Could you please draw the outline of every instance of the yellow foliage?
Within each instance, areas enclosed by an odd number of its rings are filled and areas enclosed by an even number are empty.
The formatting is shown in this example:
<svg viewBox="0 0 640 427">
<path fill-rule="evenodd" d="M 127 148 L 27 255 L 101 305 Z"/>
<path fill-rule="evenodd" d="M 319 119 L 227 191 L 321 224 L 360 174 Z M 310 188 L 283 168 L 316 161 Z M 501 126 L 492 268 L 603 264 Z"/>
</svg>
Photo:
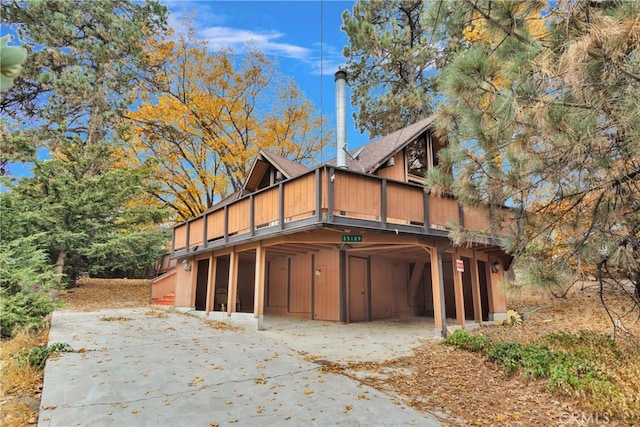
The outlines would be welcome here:
<svg viewBox="0 0 640 427">
<path fill-rule="evenodd" d="M 327 132 L 321 141 L 319 129 L 321 124 L 311 103 L 304 99 L 294 82 L 278 80 L 273 64 L 261 52 L 253 51 L 238 59 L 230 48 L 210 55 L 206 42 L 196 40 L 191 33 L 169 40 L 158 40 L 149 44 L 147 54 L 158 68 L 152 80 L 138 88 L 139 98 L 136 109 L 130 112 L 128 118 L 133 124 L 122 136 L 126 146 L 118 154 L 123 160 L 135 165 L 152 164 L 156 180 L 163 185 L 155 196 L 160 200 L 168 202 L 181 217 L 187 218 L 201 213 L 230 192 L 241 188 L 259 149 L 267 149 L 292 160 L 309 161 L 331 135 Z"/>
</svg>

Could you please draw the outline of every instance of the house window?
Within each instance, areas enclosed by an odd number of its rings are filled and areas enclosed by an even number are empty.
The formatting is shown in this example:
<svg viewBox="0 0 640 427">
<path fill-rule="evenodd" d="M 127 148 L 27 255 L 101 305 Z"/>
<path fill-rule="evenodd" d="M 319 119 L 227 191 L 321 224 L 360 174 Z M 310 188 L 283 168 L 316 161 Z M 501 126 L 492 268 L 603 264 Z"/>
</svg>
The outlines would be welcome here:
<svg viewBox="0 0 640 427">
<path fill-rule="evenodd" d="M 426 133 L 408 145 L 406 149 L 407 171 L 409 181 L 423 181 L 427 171 L 437 165 L 437 160 L 435 156 L 433 140 L 430 133 Z"/>
</svg>

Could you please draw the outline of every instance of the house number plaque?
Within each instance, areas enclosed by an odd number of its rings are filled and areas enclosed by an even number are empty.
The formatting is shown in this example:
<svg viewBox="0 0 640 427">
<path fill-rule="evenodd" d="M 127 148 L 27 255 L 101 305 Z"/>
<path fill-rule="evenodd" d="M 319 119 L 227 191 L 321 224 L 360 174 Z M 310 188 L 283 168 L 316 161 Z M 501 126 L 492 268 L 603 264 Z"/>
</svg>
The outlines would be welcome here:
<svg viewBox="0 0 640 427">
<path fill-rule="evenodd" d="M 342 235 L 342 242 L 351 243 L 359 243 L 363 241 L 363 239 L 362 235 Z"/>
</svg>

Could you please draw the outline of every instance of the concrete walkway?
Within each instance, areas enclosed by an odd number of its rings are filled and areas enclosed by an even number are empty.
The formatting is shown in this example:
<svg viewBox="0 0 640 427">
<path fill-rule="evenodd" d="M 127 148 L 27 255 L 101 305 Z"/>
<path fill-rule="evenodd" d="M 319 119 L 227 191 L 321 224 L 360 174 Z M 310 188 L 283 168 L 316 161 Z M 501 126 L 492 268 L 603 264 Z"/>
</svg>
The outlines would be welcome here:
<svg viewBox="0 0 640 427">
<path fill-rule="evenodd" d="M 356 325 L 341 325 L 273 318 L 265 320 L 266 332 L 240 330 L 236 331 L 214 329 L 197 316 L 181 314 L 169 310 L 140 308 L 88 312 L 57 312 L 53 314 L 49 342 L 68 343 L 75 351 L 47 361 L 38 426 L 259 426 L 408 425 L 439 426 L 435 419 L 398 403 L 393 397 L 357 383 L 342 375 L 322 372 L 317 364 L 310 361 L 310 355 L 336 361 L 377 359 L 395 357 L 421 342 L 419 336 L 410 337 L 401 344 L 387 341 L 394 350 L 386 355 L 381 337 Z M 432 334 L 432 327 L 426 327 L 425 336 Z"/>
<path fill-rule="evenodd" d="M 411 355 L 414 349 L 426 341 L 434 339 L 434 324 L 432 319 L 422 317 L 403 319 L 395 319 L 347 324 L 269 315 L 265 316 L 264 329 L 261 334 L 273 339 L 299 352 L 307 353 L 314 358 L 321 358 L 333 362 L 348 363 L 346 362 L 381 361 Z"/>
</svg>

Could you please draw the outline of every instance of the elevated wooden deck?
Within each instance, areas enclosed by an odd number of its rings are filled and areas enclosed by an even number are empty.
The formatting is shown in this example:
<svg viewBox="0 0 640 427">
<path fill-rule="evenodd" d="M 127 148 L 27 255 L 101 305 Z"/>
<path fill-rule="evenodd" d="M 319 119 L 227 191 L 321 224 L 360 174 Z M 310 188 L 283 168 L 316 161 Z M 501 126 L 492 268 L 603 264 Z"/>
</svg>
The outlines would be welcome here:
<svg viewBox="0 0 640 427">
<path fill-rule="evenodd" d="M 453 197 L 437 197 L 426 194 L 421 185 L 396 181 L 385 178 L 327 166 L 320 166 L 304 174 L 243 197 L 233 202 L 209 211 L 174 227 L 171 257 L 176 258 L 287 233 L 320 227 L 345 227 L 428 236 L 447 237 L 451 226 L 455 224 L 462 225 L 465 229 L 490 236 L 489 209 L 465 209 Z M 492 244 L 497 243 L 497 238 L 486 237 L 486 242 Z"/>
</svg>

